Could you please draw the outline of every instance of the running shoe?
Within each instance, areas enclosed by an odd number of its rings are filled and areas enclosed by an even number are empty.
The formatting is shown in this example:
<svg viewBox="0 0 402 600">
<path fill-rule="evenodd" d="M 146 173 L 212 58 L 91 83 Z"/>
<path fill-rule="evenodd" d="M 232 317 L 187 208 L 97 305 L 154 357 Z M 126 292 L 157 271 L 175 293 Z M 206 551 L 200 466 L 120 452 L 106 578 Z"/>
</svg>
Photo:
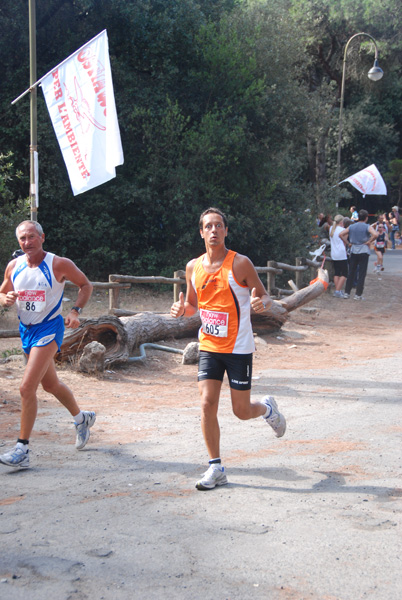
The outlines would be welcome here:
<svg viewBox="0 0 402 600">
<path fill-rule="evenodd" d="M 349 294 L 345 292 L 344 291 L 343 297 L 344 299 L 348 299 L 350 298 L 350 294 Z"/>
<path fill-rule="evenodd" d="M 275 433 L 277 437 L 281 437 L 285 434 L 286 428 L 286 420 L 284 416 L 279 412 L 275 398 L 268 396 L 263 399 L 262 403 L 268 407 L 271 408 L 271 412 L 268 417 L 263 417 L 266 422 L 271 426 Z"/>
<path fill-rule="evenodd" d="M 79 450 L 83 449 L 87 443 L 89 439 L 90 435 L 90 429 L 95 422 L 96 416 L 95 412 L 91 411 L 83 411 L 84 421 L 80 424 L 74 423 L 77 432 L 76 441 L 75 447 Z"/>
<path fill-rule="evenodd" d="M 201 479 L 197 482 L 195 487 L 199 490 L 204 491 L 212 489 L 218 486 L 227 485 L 228 481 L 223 467 L 218 464 L 211 464 L 208 469 L 203 475 Z"/>
<path fill-rule="evenodd" d="M 354 300 L 363 300 L 363 296 L 357 295 L 357 293 L 354 297 Z"/>
<path fill-rule="evenodd" d="M 341 291 L 335 291 L 333 294 L 334 297 L 341 298 L 343 297 L 343 292 Z"/>
<path fill-rule="evenodd" d="M 25 469 L 29 467 L 29 450 L 25 451 L 20 448 L 16 446 L 13 450 L 0 456 L 0 463 L 14 468 Z"/>
</svg>

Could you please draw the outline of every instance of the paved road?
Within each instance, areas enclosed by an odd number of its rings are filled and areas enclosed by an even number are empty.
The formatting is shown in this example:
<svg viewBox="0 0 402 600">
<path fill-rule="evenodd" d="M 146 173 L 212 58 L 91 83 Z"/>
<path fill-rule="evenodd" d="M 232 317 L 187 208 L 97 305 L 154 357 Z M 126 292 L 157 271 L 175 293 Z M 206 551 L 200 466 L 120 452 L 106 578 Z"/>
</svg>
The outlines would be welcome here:
<svg viewBox="0 0 402 600">
<path fill-rule="evenodd" d="M 392 273 L 398 276 L 398 277 L 402 277 L 402 246 L 397 246 L 396 250 L 387 250 L 384 256 L 384 265 L 387 271 Z M 369 264 L 372 269 L 374 268 L 375 254 L 371 251 L 370 257 Z"/>
<path fill-rule="evenodd" d="M 200 464 L 193 461 L 200 456 L 199 409 L 197 401 L 181 404 L 181 410 L 158 409 L 158 397 L 152 398 L 155 410 L 136 414 L 135 421 L 128 423 L 124 415 L 103 427 L 104 436 L 113 425 L 118 428 L 113 442 L 89 446 L 86 451 L 74 454 L 66 430 L 65 412 L 53 406 L 41 410 L 37 424 L 37 467 L 22 473 L 0 472 L 0 599 L 5 600 L 161 600 L 395 600 L 402 597 L 401 383 L 402 347 L 396 335 L 385 356 L 369 346 L 366 356 L 356 358 L 357 336 L 346 339 L 343 367 L 312 365 L 310 369 L 261 368 L 254 390 L 257 395 L 268 385 L 288 418 L 289 429 L 285 439 L 277 440 L 257 422 L 243 424 L 234 419 L 227 405 L 220 413 L 230 485 L 207 493 L 197 492 L 192 485 L 200 472 Z M 129 427 L 155 433 L 136 444 L 119 443 L 119 427 L 126 432 Z M 402 249 L 386 253 L 386 272 L 402 278 Z M 333 300 L 334 314 L 342 328 L 346 318 L 334 313 L 347 302 Z M 385 343 L 379 328 L 378 347 Z M 377 311 L 378 320 L 391 317 Z"/>
</svg>

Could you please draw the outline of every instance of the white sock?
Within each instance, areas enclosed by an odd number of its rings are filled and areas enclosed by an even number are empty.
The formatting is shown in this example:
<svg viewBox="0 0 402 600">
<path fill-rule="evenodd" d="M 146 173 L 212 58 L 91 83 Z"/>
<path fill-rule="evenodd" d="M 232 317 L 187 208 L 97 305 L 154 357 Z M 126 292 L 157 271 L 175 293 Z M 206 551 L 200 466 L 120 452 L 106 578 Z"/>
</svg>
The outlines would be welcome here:
<svg viewBox="0 0 402 600">
<path fill-rule="evenodd" d="M 21 442 L 17 442 L 16 447 L 16 448 L 21 450 L 27 453 L 29 449 L 28 444 L 24 444 Z"/>
<path fill-rule="evenodd" d="M 74 421 L 77 425 L 82 424 L 84 420 L 84 416 L 81 410 L 75 417 L 74 415 Z"/>
<path fill-rule="evenodd" d="M 269 404 L 269 406 L 267 406 L 265 414 L 264 413 L 263 418 L 267 418 L 271 416 L 272 412 L 272 408 Z M 261 403 L 265 406 L 266 406 L 265 403 Z"/>
</svg>

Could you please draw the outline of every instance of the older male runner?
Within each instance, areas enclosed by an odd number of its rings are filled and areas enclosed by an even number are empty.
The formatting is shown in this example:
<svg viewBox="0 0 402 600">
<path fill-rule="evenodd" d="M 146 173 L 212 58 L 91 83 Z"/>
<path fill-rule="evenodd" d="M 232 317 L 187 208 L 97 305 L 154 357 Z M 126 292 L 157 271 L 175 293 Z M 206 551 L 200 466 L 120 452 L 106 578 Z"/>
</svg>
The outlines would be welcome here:
<svg viewBox="0 0 402 600">
<path fill-rule="evenodd" d="M 75 329 L 79 326 L 79 315 L 92 294 L 92 285 L 85 276 L 71 260 L 57 256 L 42 249 L 45 238 L 41 225 L 33 221 L 23 221 L 16 229 L 16 235 L 23 254 L 10 262 L 6 267 L 4 280 L 0 288 L 0 304 L 5 307 L 10 307 L 16 303 L 23 350 L 28 359 L 20 388 L 21 402 L 21 418 L 20 433 L 15 448 L 0 456 L 0 463 L 15 468 L 29 468 L 29 439 L 37 416 L 37 389 L 40 383 L 45 391 L 55 396 L 73 416 L 76 429 L 76 449 L 81 450 L 86 444 L 90 435 L 90 430 L 96 419 L 95 413 L 91 411 L 81 411 L 71 390 L 59 380 L 54 363 L 54 356 L 60 349 L 63 340 L 64 326 Z M 76 305 L 71 310 L 64 321 L 61 313 L 65 280 L 69 280 L 79 287 Z"/>
<path fill-rule="evenodd" d="M 224 373 L 228 374 L 233 412 L 241 421 L 262 416 L 280 438 L 287 428 L 285 418 L 278 410 L 276 402 L 271 396 L 267 396 L 260 402 L 251 402 L 252 355 L 255 349 L 250 317 L 250 305 L 256 313 L 263 313 L 272 301 L 265 289 L 251 261 L 246 257 L 226 248 L 225 241 L 228 231 L 226 216 L 218 208 L 209 208 L 201 214 L 199 226 L 201 235 L 205 243 L 206 253 L 188 263 L 186 269 L 187 291 L 185 301 L 183 292 L 171 308 L 171 317 L 192 316 L 199 310 L 202 323 L 199 336 L 200 348 L 198 379 L 202 403 L 201 427 L 209 456 L 209 468 L 195 485 L 198 490 L 208 490 L 227 483 L 227 478 L 220 457 L 220 431 L 217 414 L 220 394 Z"/>
</svg>

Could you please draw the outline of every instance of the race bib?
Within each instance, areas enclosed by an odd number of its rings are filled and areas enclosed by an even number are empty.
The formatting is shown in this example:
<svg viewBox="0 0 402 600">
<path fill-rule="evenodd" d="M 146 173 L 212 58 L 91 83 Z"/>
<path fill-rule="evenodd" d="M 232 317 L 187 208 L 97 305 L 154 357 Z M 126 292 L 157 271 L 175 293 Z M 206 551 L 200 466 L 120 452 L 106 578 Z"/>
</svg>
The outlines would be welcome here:
<svg viewBox="0 0 402 600">
<path fill-rule="evenodd" d="M 41 312 L 45 310 L 46 304 L 46 290 L 24 290 L 22 291 L 18 291 L 18 305 L 20 310 L 28 312 Z"/>
<path fill-rule="evenodd" d="M 217 337 L 228 337 L 228 328 L 229 314 L 224 312 L 219 312 L 200 309 L 200 314 L 202 325 L 202 331 L 206 334 L 211 335 Z"/>
<path fill-rule="evenodd" d="M 385 242 L 381 241 L 379 242 L 378 242 L 374 245 L 378 248 L 384 248 L 385 246 Z"/>
</svg>

